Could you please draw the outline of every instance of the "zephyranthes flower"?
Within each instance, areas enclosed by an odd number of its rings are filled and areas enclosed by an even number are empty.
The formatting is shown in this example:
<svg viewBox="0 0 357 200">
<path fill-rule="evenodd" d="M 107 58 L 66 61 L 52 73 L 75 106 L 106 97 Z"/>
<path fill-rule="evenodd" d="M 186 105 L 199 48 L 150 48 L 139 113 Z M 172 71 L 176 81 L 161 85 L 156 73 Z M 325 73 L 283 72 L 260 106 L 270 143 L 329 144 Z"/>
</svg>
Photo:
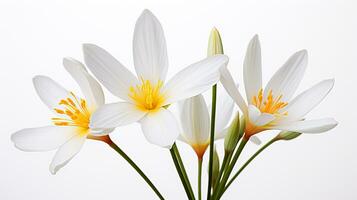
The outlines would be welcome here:
<svg viewBox="0 0 357 200">
<path fill-rule="evenodd" d="M 78 153 L 85 142 L 86 138 L 90 138 L 93 133 L 99 133 L 103 132 L 108 133 L 113 130 L 94 130 L 90 128 L 90 118 L 92 113 L 100 106 L 104 103 L 104 97 L 102 89 L 98 82 L 89 74 L 81 63 L 73 59 L 65 58 L 63 63 L 66 69 L 79 85 L 86 99 L 80 98 L 73 93 L 65 89 L 50 78 L 45 76 L 37 76 L 33 78 L 34 87 L 43 103 L 48 106 L 50 110 L 54 111 L 57 116 L 51 119 L 54 125 L 35 128 L 30 128 L 21 130 L 13 134 L 11 138 L 17 148 L 24 151 L 46 151 L 58 149 L 50 165 L 50 172 L 54 174 L 74 157 Z"/>
<path fill-rule="evenodd" d="M 291 56 L 287 61 L 272 77 L 264 89 L 262 87 L 261 56 L 261 51 L 258 36 L 255 36 L 249 43 L 244 62 L 244 69 L 243 74 L 248 105 L 244 102 L 243 98 L 239 95 L 232 96 L 243 111 L 246 119 L 246 123 L 245 132 L 247 137 L 265 130 L 271 129 L 289 131 L 304 133 L 319 133 L 327 131 L 335 127 L 337 123 L 334 119 L 330 118 L 317 119 L 313 120 L 304 120 L 304 116 L 320 103 L 330 91 L 334 84 L 334 80 L 330 79 L 322 81 L 300 94 L 292 100 L 291 99 L 303 77 L 307 64 L 307 50 L 300 51 Z"/>
<path fill-rule="evenodd" d="M 219 68 L 228 62 L 228 58 L 223 55 L 213 56 L 191 65 L 178 73 L 170 80 L 166 84 L 165 80 L 168 67 L 168 61 L 165 38 L 161 25 L 155 16 L 150 11 L 145 10 L 137 21 L 134 33 L 133 46 L 134 64 L 137 76 L 137 78 L 119 62 L 107 52 L 98 46 L 91 44 L 84 44 L 84 54 L 86 63 L 92 72 L 105 87 L 113 94 L 125 101 L 117 103 L 109 104 L 103 106 L 93 114 L 91 127 L 97 128 L 112 128 L 129 124 L 135 122 L 140 122 L 144 134 L 148 141 L 157 145 L 164 147 L 170 147 L 176 139 L 179 134 L 177 122 L 171 112 L 166 109 L 167 106 L 180 100 L 188 98 L 199 94 L 208 89 L 214 84 L 218 82 L 220 77 Z"/>
<path fill-rule="evenodd" d="M 194 150 L 199 158 L 202 158 L 210 142 L 210 114 L 203 96 L 201 94 L 185 100 L 179 103 L 179 116 L 181 124 L 182 130 L 179 139 L 184 142 L 190 145 Z M 215 132 L 215 139 L 219 139 L 224 138 L 227 132 L 226 128 L 232 116 L 233 109 L 234 105 L 233 101 L 227 93 L 223 92 L 224 90 L 220 90 L 217 100 L 217 110 Z"/>
</svg>

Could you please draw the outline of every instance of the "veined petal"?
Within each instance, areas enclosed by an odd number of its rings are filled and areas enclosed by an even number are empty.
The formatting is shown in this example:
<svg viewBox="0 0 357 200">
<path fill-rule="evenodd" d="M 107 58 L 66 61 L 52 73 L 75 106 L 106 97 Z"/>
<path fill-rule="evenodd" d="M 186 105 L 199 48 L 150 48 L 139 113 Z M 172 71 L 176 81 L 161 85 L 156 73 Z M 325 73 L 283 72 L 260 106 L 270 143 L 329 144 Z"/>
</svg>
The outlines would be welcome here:
<svg viewBox="0 0 357 200">
<path fill-rule="evenodd" d="M 215 55 L 217 56 L 212 56 L 191 65 L 177 73 L 166 85 L 163 91 L 167 98 L 169 98 L 165 101 L 165 105 L 167 105 L 178 101 L 184 99 L 197 95 L 205 91 L 218 82 L 220 77 L 219 68 L 227 64 L 228 60 L 228 57 L 224 55 Z"/>
<path fill-rule="evenodd" d="M 62 145 L 70 139 L 76 135 L 76 127 L 45 126 L 43 127 L 23 129 L 11 135 L 11 139 L 14 143 L 17 148 L 23 151 L 47 151 L 55 149 Z"/>
<path fill-rule="evenodd" d="M 87 71 L 82 63 L 72 58 L 64 58 L 63 60 L 63 64 L 65 68 L 71 75 L 73 77 L 80 87 L 84 95 L 86 100 L 90 106 L 91 108 L 95 109 L 100 106 L 104 104 L 104 96 L 103 91 L 100 85 Z"/>
<path fill-rule="evenodd" d="M 268 95 L 271 89 L 273 93 L 276 96 L 282 95 L 281 101 L 288 102 L 293 95 L 302 79 L 306 69 L 307 63 L 307 50 L 303 50 L 296 53 L 289 58 L 286 62 L 274 75 L 270 80 L 264 90 L 264 100 Z"/>
<path fill-rule="evenodd" d="M 249 121 L 256 126 L 263 126 L 267 124 L 275 119 L 274 115 L 267 113 L 261 113 L 260 110 L 253 105 L 249 105 L 248 107 L 248 111 Z"/>
<path fill-rule="evenodd" d="M 52 174 L 56 174 L 58 170 L 62 168 L 64 166 L 79 152 L 83 145 L 86 139 L 86 135 L 77 135 L 61 146 L 57 152 L 56 153 L 50 165 L 50 171 Z"/>
<path fill-rule="evenodd" d="M 209 114 L 206 103 L 202 95 L 198 95 L 185 100 L 184 100 L 180 116 L 182 128 L 183 128 L 183 134 L 185 139 L 191 144 L 203 144 L 207 143 L 209 139 L 210 127 L 210 121 Z"/>
<path fill-rule="evenodd" d="M 140 120 L 142 130 L 146 138 L 150 143 L 163 147 L 167 148 L 171 148 L 171 147 L 179 135 L 179 128 L 176 120 L 172 113 L 164 108 L 161 108 L 157 111 L 148 113 L 144 118 Z"/>
<path fill-rule="evenodd" d="M 282 113 L 286 112 L 289 114 L 283 119 L 289 121 L 296 120 L 300 120 L 309 112 L 321 102 L 331 90 L 332 89 L 334 84 L 334 80 L 333 79 L 329 79 L 320 82 L 309 89 L 305 91 L 296 97 L 281 111 Z"/>
<path fill-rule="evenodd" d="M 132 101 L 128 94 L 130 93 L 130 87 L 137 85 L 139 83 L 136 77 L 118 61 L 111 55 L 106 51 L 98 46 L 91 44 L 84 44 L 83 47 L 85 63 L 91 71 L 96 77 L 111 93 L 124 100 Z"/>
<path fill-rule="evenodd" d="M 53 80 L 51 78 L 44 76 L 35 76 L 33 79 L 33 83 L 36 91 L 40 98 L 43 102 L 45 104 L 49 107 L 49 109 L 53 111 L 54 108 L 57 107 L 60 100 L 66 98 L 69 94 L 69 92 Z"/>
<path fill-rule="evenodd" d="M 146 80 L 149 80 L 155 83 L 160 80 L 164 81 L 167 73 L 168 65 L 168 60 L 166 44 L 164 33 L 160 23 L 156 17 L 148 10 L 144 10 L 143 12 L 136 22 L 133 41 L 133 52 L 135 69 L 138 77 L 142 77 Z"/>
<path fill-rule="evenodd" d="M 238 89 L 238 87 L 235 83 L 233 78 L 232 78 L 231 74 L 228 70 L 227 67 L 224 67 L 220 68 L 220 76 L 221 74 L 220 80 L 227 92 L 245 115 L 247 114 L 247 105 L 243 98 Z"/>
<path fill-rule="evenodd" d="M 217 100 L 216 109 L 217 110 L 216 115 L 216 122 L 215 126 L 216 134 L 219 132 L 222 132 L 223 129 L 226 128 L 229 122 L 232 117 L 233 110 L 234 106 L 234 103 L 232 99 L 223 88 L 220 90 L 218 90 Z"/>
<path fill-rule="evenodd" d="M 95 130 L 96 129 L 108 129 L 117 127 L 129 124 L 135 122 L 139 121 L 146 113 L 146 112 L 140 110 L 133 104 L 125 102 L 120 102 L 118 103 L 106 104 L 102 106 L 92 114 L 91 119 L 90 128 Z M 95 132 L 91 133 L 95 134 Z"/>
<path fill-rule="evenodd" d="M 255 35 L 251 41 L 250 42 L 247 49 L 246 55 L 244 61 L 243 70 L 244 80 L 244 84 L 247 97 L 248 104 L 252 102 L 253 96 L 257 95 L 259 91 L 262 87 L 262 79 L 261 58 L 261 50 L 258 35 Z"/>
<path fill-rule="evenodd" d="M 336 121 L 332 118 L 325 118 L 323 119 L 309 120 L 297 121 L 285 124 L 281 124 L 273 126 L 272 128 L 275 129 L 287 131 L 292 131 L 302 133 L 320 133 L 325 132 L 337 126 L 338 122 Z"/>
</svg>

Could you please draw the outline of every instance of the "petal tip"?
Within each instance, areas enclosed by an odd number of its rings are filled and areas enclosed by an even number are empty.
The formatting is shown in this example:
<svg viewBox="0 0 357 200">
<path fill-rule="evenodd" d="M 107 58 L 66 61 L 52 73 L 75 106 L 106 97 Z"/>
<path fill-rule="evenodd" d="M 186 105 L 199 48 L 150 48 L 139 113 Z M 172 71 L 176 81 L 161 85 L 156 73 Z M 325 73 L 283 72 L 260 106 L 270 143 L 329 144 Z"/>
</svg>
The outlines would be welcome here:
<svg viewBox="0 0 357 200">
<path fill-rule="evenodd" d="M 255 34 L 252 39 L 254 41 L 255 41 L 259 42 L 259 38 L 258 34 Z"/>
<path fill-rule="evenodd" d="M 140 19 L 145 17 L 146 18 L 155 18 L 154 14 L 148 9 L 144 9 L 141 14 L 139 18 Z"/>
<path fill-rule="evenodd" d="M 219 34 L 219 33 L 218 29 L 214 26 L 211 30 L 211 34 L 215 33 L 213 34 Z"/>
<path fill-rule="evenodd" d="M 58 171 L 57 167 L 50 166 L 49 169 L 49 170 L 52 175 L 56 175 L 56 174 Z"/>
<path fill-rule="evenodd" d="M 308 56 L 308 51 L 305 49 L 303 49 L 297 52 L 297 53 L 302 55 L 303 56 Z"/>
<path fill-rule="evenodd" d="M 69 63 L 74 61 L 75 59 L 71 57 L 64 57 L 62 60 L 63 65 L 65 66 L 69 64 Z"/>
<path fill-rule="evenodd" d="M 324 80 L 326 81 L 333 84 L 335 83 L 335 79 L 333 78 L 328 79 Z"/>
<path fill-rule="evenodd" d="M 334 120 L 336 119 L 331 119 L 331 124 L 335 127 L 339 124 L 338 121 Z"/>
<path fill-rule="evenodd" d="M 142 13 L 143 14 L 152 14 L 152 12 L 148 9 L 147 8 L 143 10 Z"/>
<path fill-rule="evenodd" d="M 83 43 L 82 46 L 82 48 L 84 52 L 88 52 L 88 50 L 96 48 L 98 48 L 98 46 L 94 44 L 88 43 Z"/>
<path fill-rule="evenodd" d="M 52 79 L 46 76 L 42 75 L 37 75 L 33 77 L 32 80 L 34 86 L 37 87 L 40 83 L 41 82 L 45 80 L 52 80 Z"/>
</svg>

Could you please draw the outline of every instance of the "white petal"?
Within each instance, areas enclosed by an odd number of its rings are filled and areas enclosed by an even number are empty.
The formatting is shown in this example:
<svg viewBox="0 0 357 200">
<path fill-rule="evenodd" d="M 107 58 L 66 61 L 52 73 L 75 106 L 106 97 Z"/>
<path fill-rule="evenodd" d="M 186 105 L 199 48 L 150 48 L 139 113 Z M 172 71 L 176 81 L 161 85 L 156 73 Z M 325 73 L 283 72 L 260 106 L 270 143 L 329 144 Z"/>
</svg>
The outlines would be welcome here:
<svg viewBox="0 0 357 200">
<path fill-rule="evenodd" d="M 170 104 L 178 101 L 184 99 L 197 95 L 207 90 L 219 81 L 220 76 L 219 72 L 219 68 L 226 65 L 228 61 L 228 57 L 224 55 L 217 55 L 205 59 L 198 62 L 187 67 L 176 74 L 167 84 L 164 89 L 164 93 L 166 94 L 168 98 L 165 103 Z"/>
<path fill-rule="evenodd" d="M 86 100 L 90 106 L 94 109 L 104 104 L 104 96 L 103 91 L 100 85 L 87 71 L 82 63 L 72 58 L 64 58 L 63 60 L 63 64 L 65 68 L 71 75 L 73 77 L 80 87 L 84 95 Z"/>
<path fill-rule="evenodd" d="M 185 143 L 190 145 L 190 142 L 185 138 L 184 138 L 183 134 L 180 134 L 177 138 L 177 140 Z M 182 132 L 181 131 L 181 133 L 182 133 Z"/>
<path fill-rule="evenodd" d="M 50 110 L 52 110 L 56 107 L 58 107 L 60 100 L 66 98 L 69 94 L 70 93 L 53 80 L 51 78 L 44 76 L 35 76 L 33 79 L 33 83 L 36 91 L 40 98 L 43 102 L 45 104 L 49 107 Z"/>
<path fill-rule="evenodd" d="M 181 112 L 180 117 L 183 130 L 183 134 L 185 139 L 191 144 L 205 144 L 209 141 L 210 127 L 210 121 L 209 114 L 206 103 L 202 95 L 199 95 L 186 99 L 183 103 Z"/>
<path fill-rule="evenodd" d="M 307 50 L 303 50 L 296 53 L 290 57 L 287 61 L 274 75 L 269 82 L 264 90 L 264 97 L 268 97 L 267 96 L 270 90 L 272 90 L 274 96 L 283 95 L 281 100 L 286 102 L 292 97 L 302 79 L 306 69 L 307 63 Z"/>
<path fill-rule="evenodd" d="M 288 114 L 286 118 L 286 120 L 300 120 L 309 112 L 321 102 L 331 90 L 332 89 L 334 84 L 334 80 L 333 79 L 329 79 L 320 82 L 309 89 L 305 91 L 292 100 L 281 112 L 288 112 Z"/>
<path fill-rule="evenodd" d="M 58 170 L 62 168 L 65 165 L 79 152 L 83 145 L 86 139 L 86 135 L 77 135 L 60 147 L 58 151 L 56 153 L 50 165 L 50 171 L 52 174 L 56 174 Z"/>
<path fill-rule="evenodd" d="M 254 135 L 250 137 L 249 140 L 249 141 L 253 143 L 254 144 L 259 145 L 263 142 L 256 136 Z"/>
<path fill-rule="evenodd" d="M 219 132 L 221 132 L 228 124 L 232 116 L 234 105 L 234 103 L 232 99 L 227 93 L 225 90 L 218 90 L 217 100 L 216 109 L 216 122 L 215 126 L 216 134 Z"/>
<path fill-rule="evenodd" d="M 220 69 L 220 73 L 221 75 L 220 80 L 227 92 L 245 115 L 247 114 L 247 105 L 243 98 L 238 89 L 238 87 L 235 83 L 233 78 L 232 78 L 231 74 L 228 70 L 227 67 L 223 67 Z"/>
<path fill-rule="evenodd" d="M 176 120 L 172 113 L 164 108 L 160 108 L 158 111 L 149 113 L 140 121 L 143 132 L 147 140 L 151 143 L 162 147 L 171 148 L 171 147 L 179 135 L 179 128 Z"/>
<path fill-rule="evenodd" d="M 107 135 L 114 131 L 116 129 L 114 128 L 109 128 L 105 129 L 90 129 L 89 135 L 90 134 L 94 136 L 103 135 Z"/>
<path fill-rule="evenodd" d="M 166 43 L 164 33 L 160 23 L 156 17 L 148 10 L 144 10 L 140 17 L 138 19 L 136 23 L 134 34 L 133 43 L 133 52 L 135 69 L 138 77 L 142 77 L 146 80 L 149 80 L 155 83 L 159 80 L 164 81 L 166 76 L 168 65 L 168 58 L 167 54 Z"/>
<path fill-rule="evenodd" d="M 226 128 L 222 130 L 215 133 L 215 140 L 217 140 L 225 138 L 225 137 L 228 132 L 228 128 Z"/>
<path fill-rule="evenodd" d="M 323 118 L 325 119 L 308 120 L 292 122 L 288 124 L 285 124 L 277 125 L 273 127 L 272 128 L 280 130 L 289 131 L 291 131 L 303 133 L 320 133 L 325 132 L 337 126 L 338 122 L 331 118 Z"/>
<path fill-rule="evenodd" d="M 17 148 L 24 151 L 45 151 L 52 150 L 57 148 L 66 142 L 71 138 L 76 135 L 76 127 L 70 127 L 48 126 L 44 126 L 46 127 L 32 128 L 24 129 L 12 134 L 11 139 L 14 143 Z"/>
<path fill-rule="evenodd" d="M 117 127 L 129 124 L 135 122 L 139 121 L 146 113 L 146 112 L 140 110 L 134 105 L 130 103 L 122 102 L 117 103 L 107 104 L 106 104 L 102 106 L 92 114 L 91 119 L 90 128 L 93 129 L 108 129 Z"/>
<path fill-rule="evenodd" d="M 274 115 L 267 113 L 262 113 L 261 117 L 260 115 L 259 118 L 253 123 L 258 126 L 262 126 L 267 124 L 271 122 L 275 119 Z"/>
<path fill-rule="evenodd" d="M 257 35 L 255 35 L 248 45 L 243 67 L 244 83 L 248 104 L 252 101 L 253 96 L 257 95 L 259 91 L 262 87 L 262 79 L 261 58 L 261 51 L 259 39 Z"/>
<path fill-rule="evenodd" d="M 256 121 L 256 120 L 261 114 L 260 110 L 253 105 L 249 105 L 248 108 L 248 113 L 249 121 L 254 122 L 252 121 Z"/>
<path fill-rule="evenodd" d="M 274 115 L 267 113 L 261 113 L 260 110 L 253 105 L 249 105 L 248 110 L 249 117 L 249 121 L 253 124 L 257 126 L 262 126 L 267 124 L 275 119 Z"/>
<path fill-rule="evenodd" d="M 138 81 L 135 76 L 118 61 L 111 55 L 103 49 L 93 44 L 84 44 L 83 47 L 85 62 L 88 67 L 91 71 L 96 77 L 110 92 L 118 97 L 128 101 L 132 101 L 128 95 L 130 91 L 130 87 L 138 85 Z"/>
</svg>

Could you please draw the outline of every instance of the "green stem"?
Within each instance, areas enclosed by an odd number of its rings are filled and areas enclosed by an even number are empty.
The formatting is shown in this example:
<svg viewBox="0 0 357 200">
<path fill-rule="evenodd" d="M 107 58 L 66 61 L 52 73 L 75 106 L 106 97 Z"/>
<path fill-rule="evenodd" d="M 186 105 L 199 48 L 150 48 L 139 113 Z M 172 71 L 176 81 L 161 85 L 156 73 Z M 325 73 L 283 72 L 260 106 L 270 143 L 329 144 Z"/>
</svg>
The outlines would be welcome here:
<svg viewBox="0 0 357 200">
<path fill-rule="evenodd" d="M 214 137 L 215 131 L 215 124 L 216 108 L 217 90 L 217 85 L 214 85 L 212 89 L 212 102 L 211 121 L 210 139 L 210 143 L 209 166 L 208 182 L 207 195 L 207 200 L 210 200 L 211 196 L 212 179 L 213 167 L 214 140 L 215 136 Z"/>
<path fill-rule="evenodd" d="M 227 185 L 224 189 L 222 193 L 223 194 L 227 189 L 239 175 L 250 163 L 252 161 L 264 150 L 272 144 L 278 140 L 275 138 L 274 138 L 271 140 L 263 146 L 247 160 L 234 176 L 233 176 L 227 184 Z"/>
<path fill-rule="evenodd" d="M 160 193 L 158 190 L 150 180 L 144 173 L 135 163 L 126 153 L 111 140 L 109 136 L 106 136 L 102 141 L 106 143 L 121 156 L 134 168 L 137 172 L 146 182 L 156 194 L 161 200 L 164 200 L 164 198 Z"/>
<path fill-rule="evenodd" d="M 220 169 L 219 174 L 213 186 L 214 186 L 213 194 L 213 196 L 216 191 L 223 174 L 225 169 L 226 169 L 227 164 L 231 161 L 230 160 L 232 154 L 227 152 L 225 152 L 222 164 Z"/>
<path fill-rule="evenodd" d="M 242 141 L 241 141 L 235 154 L 232 160 L 229 164 L 224 174 L 221 182 L 218 187 L 213 199 L 219 199 L 224 189 L 230 175 L 241 153 L 249 139 L 244 137 L 243 137 Z"/>
<path fill-rule="evenodd" d="M 190 192 L 192 199 L 195 199 L 195 196 L 189 179 L 183 163 L 178 149 L 176 143 L 174 143 L 173 147 L 175 152 L 178 159 L 179 164 L 181 169 L 186 182 L 188 186 L 188 188 Z"/>
<path fill-rule="evenodd" d="M 202 158 L 199 158 L 198 161 L 198 200 L 201 200 L 202 199 L 201 184 L 202 168 Z"/>
<path fill-rule="evenodd" d="M 195 198 L 191 185 L 189 180 L 184 166 L 180 155 L 176 145 L 176 143 L 175 142 L 170 150 L 170 153 L 180 178 L 185 190 L 187 196 L 189 200 L 194 200 Z"/>
<path fill-rule="evenodd" d="M 221 169 L 220 170 L 219 175 L 215 183 L 214 184 L 215 188 L 212 195 L 213 196 L 217 193 L 217 189 L 219 185 L 223 174 L 227 169 L 231 160 L 233 154 L 232 154 L 235 150 L 237 146 L 243 135 L 243 130 L 242 133 L 240 133 L 234 146 L 232 151 L 225 151 L 225 153 Z"/>
</svg>

